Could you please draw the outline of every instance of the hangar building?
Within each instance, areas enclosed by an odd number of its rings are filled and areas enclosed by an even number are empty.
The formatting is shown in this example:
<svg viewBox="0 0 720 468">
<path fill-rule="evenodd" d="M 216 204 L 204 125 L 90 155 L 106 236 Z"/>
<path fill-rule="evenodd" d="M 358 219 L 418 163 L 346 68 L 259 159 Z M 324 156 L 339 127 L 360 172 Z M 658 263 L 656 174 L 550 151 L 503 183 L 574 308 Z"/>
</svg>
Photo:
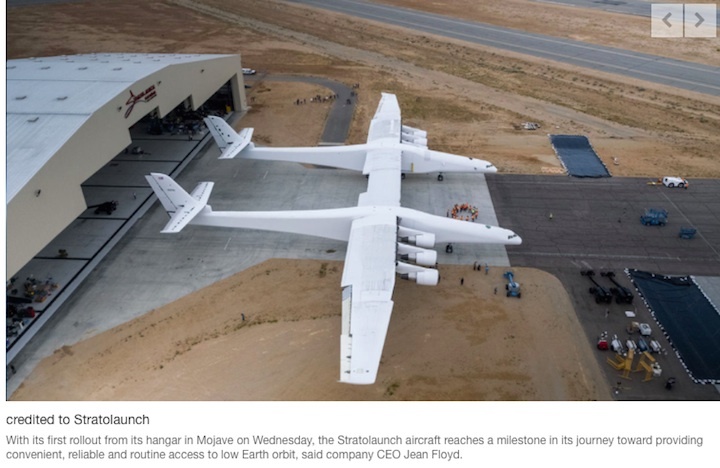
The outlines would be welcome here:
<svg viewBox="0 0 720 468">
<path fill-rule="evenodd" d="M 6 268 L 8 312 L 6 346 L 8 363 L 37 332 L 127 230 L 155 202 L 143 176 L 150 171 L 179 171 L 212 139 L 202 129 L 198 138 L 194 131 L 201 128 L 201 115 L 247 111 L 240 55 L 156 54 L 89 54 L 70 56 L 34 58 L 7 61 L 7 109 Z M 113 215 L 109 211 L 92 217 L 92 208 L 121 192 L 127 194 Z M 152 153 L 132 154 L 140 141 L 155 145 Z M 37 292 L 36 285 L 42 285 L 41 294 L 28 295 L 27 283 Z M 181 119 L 191 115 L 192 128 Z M 57 246 L 70 248 L 70 255 L 60 250 Z"/>
<path fill-rule="evenodd" d="M 195 110 L 227 83 L 231 90 L 233 110 L 246 109 L 240 55 L 157 54 L 89 54 L 85 55 L 33 58 L 7 61 L 7 253 L 6 274 L 9 279 L 88 207 L 80 185 L 131 143 L 130 128 L 149 113 L 161 118 L 181 104 L 187 108 Z"/>
</svg>

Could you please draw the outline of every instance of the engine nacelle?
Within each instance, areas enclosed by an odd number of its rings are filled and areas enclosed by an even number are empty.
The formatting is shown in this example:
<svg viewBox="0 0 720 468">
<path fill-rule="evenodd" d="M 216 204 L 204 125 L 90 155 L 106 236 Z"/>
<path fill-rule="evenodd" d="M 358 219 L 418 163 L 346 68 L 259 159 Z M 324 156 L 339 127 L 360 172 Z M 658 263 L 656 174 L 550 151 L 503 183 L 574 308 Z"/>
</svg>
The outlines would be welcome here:
<svg viewBox="0 0 720 468">
<path fill-rule="evenodd" d="M 414 246 L 398 243 L 398 248 L 399 258 L 402 260 L 407 260 L 412 261 L 419 265 L 428 266 L 434 266 L 437 262 L 437 252 L 433 250 L 427 250 Z"/>
<path fill-rule="evenodd" d="M 439 273 L 437 270 L 429 269 L 422 269 L 422 271 L 418 271 L 400 274 L 400 278 L 408 280 L 414 280 L 417 284 L 427 286 L 436 286 L 439 281 Z"/>
<path fill-rule="evenodd" d="M 427 146 L 425 145 L 424 145 L 410 141 L 406 141 L 402 142 L 406 145 L 407 145 L 419 148 L 425 148 L 426 150 Z"/>
<path fill-rule="evenodd" d="M 413 135 L 418 137 L 427 138 L 427 132 L 423 130 L 418 129 L 404 125 L 401 126 L 402 132 Z"/>
<path fill-rule="evenodd" d="M 415 255 L 415 262 L 420 265 L 429 266 L 435 266 L 437 263 L 437 252 L 433 250 L 426 250 L 419 252 Z"/>
<path fill-rule="evenodd" d="M 401 242 L 425 248 L 433 248 L 435 244 L 435 235 L 431 233 L 427 233 L 420 231 L 418 231 L 400 226 L 398 230 L 398 235 Z"/>
<path fill-rule="evenodd" d="M 419 266 L 401 262 L 397 262 L 396 267 L 396 271 L 402 279 L 413 280 L 421 285 L 434 286 L 439 282 L 439 270 L 426 268 Z"/>
<path fill-rule="evenodd" d="M 417 137 L 412 135 L 404 134 L 403 132 L 402 137 L 402 141 L 405 143 L 414 145 L 420 147 L 427 147 L 427 143 L 428 141 L 427 139 L 422 137 Z"/>
<path fill-rule="evenodd" d="M 439 274 L 438 270 L 433 270 L 429 269 L 416 274 L 416 283 L 421 285 L 430 286 L 436 286 L 439 281 Z"/>
</svg>

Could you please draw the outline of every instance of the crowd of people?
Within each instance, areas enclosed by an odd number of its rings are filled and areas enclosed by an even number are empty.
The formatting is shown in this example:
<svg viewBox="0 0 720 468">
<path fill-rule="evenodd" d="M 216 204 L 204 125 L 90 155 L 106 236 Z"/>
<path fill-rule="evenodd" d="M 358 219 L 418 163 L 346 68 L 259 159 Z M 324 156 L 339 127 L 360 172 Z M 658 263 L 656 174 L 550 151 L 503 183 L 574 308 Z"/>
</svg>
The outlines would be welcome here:
<svg viewBox="0 0 720 468">
<path fill-rule="evenodd" d="M 309 99 L 310 103 L 322 103 L 334 101 L 338 98 L 337 94 L 324 95 L 317 94 Z M 309 101 L 305 98 L 297 98 L 294 103 L 296 105 L 302 105 L 307 103 Z"/>
<path fill-rule="evenodd" d="M 468 203 L 463 203 L 461 204 L 456 204 L 448 211 L 446 216 L 456 219 L 474 222 L 478 216 L 478 208 Z"/>
</svg>

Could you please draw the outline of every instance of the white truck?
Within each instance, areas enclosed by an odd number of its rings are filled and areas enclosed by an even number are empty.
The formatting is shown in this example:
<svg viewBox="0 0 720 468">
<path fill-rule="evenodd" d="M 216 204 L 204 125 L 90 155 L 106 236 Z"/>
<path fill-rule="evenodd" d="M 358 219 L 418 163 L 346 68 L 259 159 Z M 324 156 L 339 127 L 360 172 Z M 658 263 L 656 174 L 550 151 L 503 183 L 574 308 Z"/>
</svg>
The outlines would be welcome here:
<svg viewBox="0 0 720 468">
<path fill-rule="evenodd" d="M 688 183 L 686 179 L 679 177 L 675 177 L 667 176 L 662 178 L 662 182 L 666 187 L 673 188 L 677 187 L 680 188 L 688 188 Z"/>
</svg>

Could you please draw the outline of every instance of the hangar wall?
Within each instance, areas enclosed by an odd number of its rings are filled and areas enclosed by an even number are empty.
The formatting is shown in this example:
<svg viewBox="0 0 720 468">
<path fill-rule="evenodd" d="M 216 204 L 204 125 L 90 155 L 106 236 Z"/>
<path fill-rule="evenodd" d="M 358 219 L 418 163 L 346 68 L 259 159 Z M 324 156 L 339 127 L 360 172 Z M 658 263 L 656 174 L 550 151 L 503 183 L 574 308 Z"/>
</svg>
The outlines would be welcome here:
<svg viewBox="0 0 720 468">
<path fill-rule="evenodd" d="M 7 205 L 7 253 L 6 274 L 9 279 L 61 232 L 87 208 L 81 186 L 83 182 L 100 169 L 131 143 L 129 128 L 154 109 L 163 117 L 188 98 L 193 109 L 199 107 L 222 86 L 230 80 L 233 91 L 234 109 L 246 109 L 241 61 L 239 55 L 228 55 L 170 65 L 137 81 L 94 111 L 64 143 L 53 156 L 20 190 Z"/>
</svg>

